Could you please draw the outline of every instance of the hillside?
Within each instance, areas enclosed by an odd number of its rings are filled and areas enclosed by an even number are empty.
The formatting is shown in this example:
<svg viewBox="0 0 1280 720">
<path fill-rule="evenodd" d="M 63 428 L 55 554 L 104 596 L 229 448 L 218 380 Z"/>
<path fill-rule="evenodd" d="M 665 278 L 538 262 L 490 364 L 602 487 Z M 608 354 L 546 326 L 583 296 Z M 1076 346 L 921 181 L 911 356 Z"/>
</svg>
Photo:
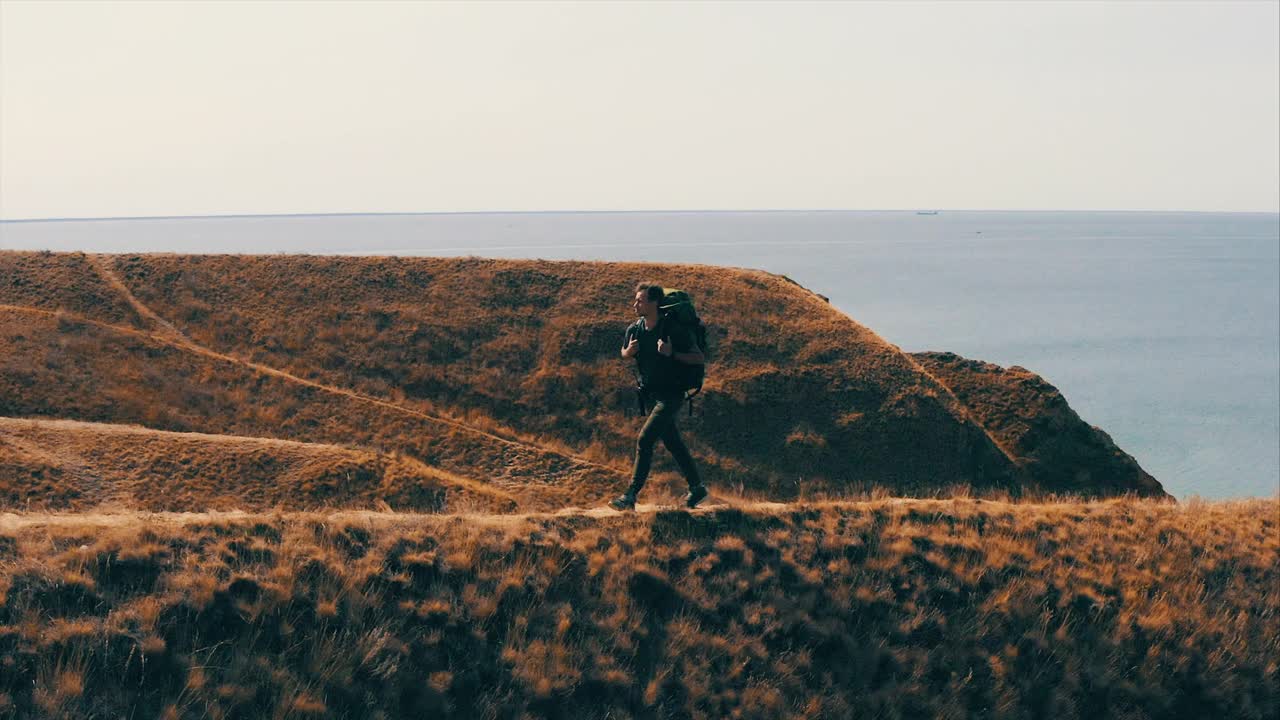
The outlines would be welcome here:
<svg viewBox="0 0 1280 720">
<path fill-rule="evenodd" d="M 1276 500 L 1213 504 L 1124 501 L 1049 504 L 885 499 L 859 503 L 760 504 L 708 510 L 452 516 L 357 513 L 0 516 L 0 717 L 261 717 L 824 718 L 1274 718 L 1280 707 L 1280 538 Z"/>
<path fill-rule="evenodd" d="M 735 268 L 497 260 L 0 253 L 0 718 L 795 718 L 1275 718 L 1280 705 L 1280 501 L 1169 503 L 1159 483 L 1034 372 L 941 353 L 905 353 L 783 276 Z M 625 485 L 637 429 L 631 368 L 616 356 L 635 281 L 652 278 L 691 289 L 712 329 L 710 378 L 693 416 L 680 419 L 713 493 L 698 510 L 671 509 L 682 484 L 663 453 L 636 514 L 602 506 Z"/>
<path fill-rule="evenodd" d="M 21 507 L 25 510 L 81 511 L 104 507 L 143 509 L 148 511 L 310 509 L 333 507 L 386 507 L 423 512 L 510 512 L 518 506 L 513 496 L 488 483 L 454 475 L 406 457 L 330 445 L 228 435 L 164 432 L 141 427 L 67 421 L 43 421 L 0 418 L 0 507 Z"/>
<path fill-rule="evenodd" d="M 283 374 L 249 366 L 138 331 L 24 309 L 0 309 L 0 416 L 39 418 L 68 418 L 92 422 L 138 425 L 153 429 L 355 446 L 387 452 L 397 452 L 431 466 L 519 493 L 522 506 L 533 508 L 562 506 L 571 500 L 600 501 L 618 486 L 617 471 L 536 446 L 505 438 L 450 420 L 335 388 L 326 388 Z M 265 473 L 239 481 L 245 489 L 274 481 L 274 475 Z"/>
<path fill-rule="evenodd" d="M 1018 465 L 1025 475 L 1039 479 L 1039 484 L 1075 494 L 1113 495 L 1136 489 L 1141 495 L 1159 495 L 1161 485 L 1140 467 L 1134 458 L 1121 450 L 1104 430 L 1087 424 L 1073 411 L 1057 388 L 1026 368 L 1015 366 L 1006 369 L 991 363 L 963 358 L 952 353 L 925 352 L 911 355 L 928 371 L 948 386 L 971 414 Z"/>
<path fill-rule="evenodd" d="M 652 277 L 692 290 L 711 326 L 712 370 L 695 416 L 681 422 L 711 487 L 781 500 L 843 496 L 878 488 L 911 495 L 964 486 L 979 492 L 1069 492 L 1087 495 L 1164 495 L 1159 485 L 1120 452 L 1110 460 L 1070 442 L 1029 459 L 1001 433 L 1009 421 L 993 402 L 984 413 L 959 396 L 963 383 L 920 357 L 909 356 L 788 279 L 757 271 L 714 267 L 432 258 L 334 258 L 295 256 L 92 256 L 44 253 L 0 253 L 0 321 L 0 416 L 66 419 L 343 446 L 397 455 L 513 493 L 527 510 L 596 503 L 624 484 L 637 428 L 630 367 L 616 356 L 635 281 Z M 659 453 L 654 488 L 679 487 L 665 453 Z M 1029 403 L 1009 412 L 1057 412 L 1043 404 Z"/>
</svg>

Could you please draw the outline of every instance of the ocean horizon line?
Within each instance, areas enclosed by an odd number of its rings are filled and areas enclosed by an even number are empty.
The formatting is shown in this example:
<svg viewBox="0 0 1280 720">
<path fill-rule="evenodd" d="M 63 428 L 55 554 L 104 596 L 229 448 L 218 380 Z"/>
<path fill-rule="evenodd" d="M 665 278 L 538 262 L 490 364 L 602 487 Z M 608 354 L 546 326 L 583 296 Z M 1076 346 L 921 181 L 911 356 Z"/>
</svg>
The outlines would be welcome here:
<svg viewBox="0 0 1280 720">
<path fill-rule="evenodd" d="M 940 208 L 923 207 L 919 208 L 867 209 L 816 208 L 810 209 L 767 208 L 757 209 L 654 209 L 632 210 L 481 210 L 447 211 L 304 212 L 151 215 L 54 217 L 42 218 L 0 218 L 0 224 L 171 220 L 336 217 L 401 217 L 507 215 L 577 215 L 770 214 L 802 213 L 815 214 L 858 213 L 928 213 L 1069 213 L 1092 214 L 1191 214 L 1214 215 L 1263 215 L 1280 216 L 1280 211 L 1260 210 L 1233 210 L 1067 209 L 1006 209 Z"/>
</svg>

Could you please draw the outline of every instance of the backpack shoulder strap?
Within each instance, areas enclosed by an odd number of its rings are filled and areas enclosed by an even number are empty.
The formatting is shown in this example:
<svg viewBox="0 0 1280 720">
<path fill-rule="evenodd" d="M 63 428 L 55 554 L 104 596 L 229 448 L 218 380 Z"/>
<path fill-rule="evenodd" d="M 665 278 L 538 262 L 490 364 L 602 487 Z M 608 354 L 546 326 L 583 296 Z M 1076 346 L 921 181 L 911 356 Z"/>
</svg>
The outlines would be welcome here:
<svg viewBox="0 0 1280 720">
<path fill-rule="evenodd" d="M 640 317 L 637 321 L 629 325 L 626 332 L 626 336 L 628 340 L 632 339 L 636 339 L 638 340 L 644 331 L 644 319 Z"/>
</svg>

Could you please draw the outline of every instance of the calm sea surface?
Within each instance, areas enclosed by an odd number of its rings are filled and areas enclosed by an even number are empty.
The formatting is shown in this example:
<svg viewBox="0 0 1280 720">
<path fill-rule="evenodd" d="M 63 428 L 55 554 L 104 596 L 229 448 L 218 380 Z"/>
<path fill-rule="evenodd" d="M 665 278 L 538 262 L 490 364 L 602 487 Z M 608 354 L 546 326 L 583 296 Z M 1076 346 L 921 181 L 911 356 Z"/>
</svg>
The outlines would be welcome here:
<svg viewBox="0 0 1280 720">
<path fill-rule="evenodd" d="M 578 213 L 300 216 L 0 222 L 0 249 L 40 249 L 106 252 L 385 254 L 702 263 L 757 268 L 788 275 L 905 350 L 946 350 L 996 363 L 1029 367 L 1058 387 L 1085 421 L 1102 427 L 1177 497 L 1274 496 L 1280 489 L 1280 216 L 1273 214 L 1033 212 L 945 212 L 928 216 L 907 212 L 662 212 L 656 213 Z"/>
</svg>

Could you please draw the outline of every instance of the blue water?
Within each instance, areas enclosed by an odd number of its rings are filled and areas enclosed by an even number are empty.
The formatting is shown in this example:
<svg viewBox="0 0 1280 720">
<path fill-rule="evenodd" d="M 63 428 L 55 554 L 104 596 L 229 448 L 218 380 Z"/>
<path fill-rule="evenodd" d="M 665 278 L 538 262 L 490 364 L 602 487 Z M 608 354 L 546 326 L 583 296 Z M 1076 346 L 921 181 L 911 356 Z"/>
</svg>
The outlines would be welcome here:
<svg viewBox="0 0 1280 720">
<path fill-rule="evenodd" d="M 0 223 L 0 248 L 135 252 L 178 252 L 448 255 L 700 263 L 758 268 L 788 275 L 906 351 L 937 349 L 1036 371 L 1058 387 L 1083 419 L 1104 429 L 1177 497 L 1274 496 L 1280 489 L 1280 216 L 1273 214 L 1035 212 L 943 212 L 933 217 L 907 212 L 670 212 L 666 213 L 545 213 L 421 215 L 349 215 L 149 219 Z"/>
</svg>

